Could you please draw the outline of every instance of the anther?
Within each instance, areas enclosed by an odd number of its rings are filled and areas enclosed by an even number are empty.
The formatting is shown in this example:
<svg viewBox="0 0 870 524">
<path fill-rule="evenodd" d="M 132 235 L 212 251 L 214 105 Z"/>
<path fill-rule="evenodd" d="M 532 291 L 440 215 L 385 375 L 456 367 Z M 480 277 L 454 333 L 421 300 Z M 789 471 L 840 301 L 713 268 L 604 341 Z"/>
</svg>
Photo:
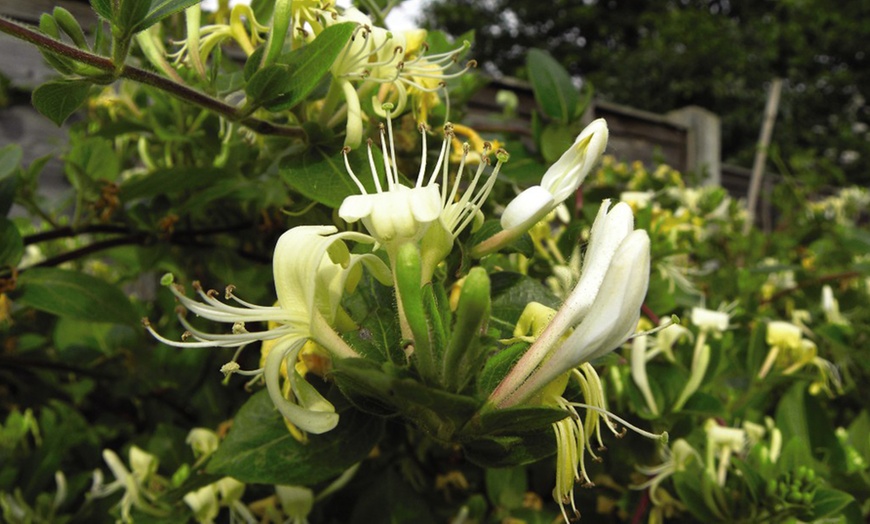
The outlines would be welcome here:
<svg viewBox="0 0 870 524">
<path fill-rule="evenodd" d="M 181 336 L 181 339 L 183 342 L 188 340 L 192 335 L 193 334 L 189 331 L 185 331 Z"/>
<path fill-rule="evenodd" d="M 225 291 L 225 299 L 228 300 L 232 298 L 233 297 L 233 293 L 236 288 L 234 285 L 230 284 L 226 286 Z"/>
<path fill-rule="evenodd" d="M 206 295 L 210 298 L 215 298 L 219 294 L 217 290 L 213 289 L 209 289 L 206 293 Z"/>
<path fill-rule="evenodd" d="M 471 68 L 476 68 L 478 67 L 478 63 L 475 59 L 471 59 L 466 63 L 466 67 Z"/>
<path fill-rule="evenodd" d="M 351 152 L 351 148 L 348 146 L 344 146 L 341 151 L 342 153 L 342 154 L 346 155 L 350 153 Z"/>
</svg>

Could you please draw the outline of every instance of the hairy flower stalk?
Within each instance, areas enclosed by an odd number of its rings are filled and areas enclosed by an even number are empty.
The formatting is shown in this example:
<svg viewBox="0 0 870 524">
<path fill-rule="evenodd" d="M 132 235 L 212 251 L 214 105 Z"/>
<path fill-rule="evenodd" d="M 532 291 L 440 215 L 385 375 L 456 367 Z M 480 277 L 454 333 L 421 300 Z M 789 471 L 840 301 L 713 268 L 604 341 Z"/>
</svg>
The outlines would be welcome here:
<svg viewBox="0 0 870 524">
<path fill-rule="evenodd" d="M 185 309 L 207 319 L 232 325 L 232 332 L 227 334 L 206 333 L 196 328 L 179 312 L 179 320 L 186 330 L 181 342 L 168 339 L 158 334 L 146 320 L 146 328 L 160 341 L 176 347 L 236 347 L 240 349 L 255 341 L 275 341 L 262 368 L 250 371 L 239 371 L 235 359 L 224 367 L 224 371 L 264 377 L 271 398 L 278 409 L 293 425 L 312 433 L 323 433 L 335 427 L 339 419 L 332 405 L 294 371 L 294 364 L 305 342 L 310 339 L 327 349 L 332 358 L 357 357 L 356 351 L 345 343 L 332 327 L 340 313 L 340 301 L 345 290 L 352 290 L 361 275 L 361 264 L 366 265 L 374 276 L 383 282 L 390 282 L 389 270 L 376 256 L 369 254 L 351 254 L 343 241 L 373 243 L 367 235 L 351 232 L 339 233 L 331 226 L 299 226 L 284 233 L 277 243 L 273 260 L 273 271 L 278 302 L 276 306 L 260 306 L 249 303 L 237 297 L 232 286 L 227 287 L 225 298 L 229 303 L 218 300 L 214 291 L 204 291 L 197 283 L 193 284 L 201 300 L 187 298 L 179 286 L 172 285 L 171 277 L 164 280 Z M 285 398 L 280 384 L 282 367 L 285 363 L 293 398 Z M 270 323 L 273 327 L 260 331 L 249 331 L 247 326 L 252 323 Z"/>
<path fill-rule="evenodd" d="M 580 281 L 555 316 L 528 350 L 492 393 L 488 402 L 495 406 L 508 407 L 523 402 L 556 378 L 566 372 L 615 349 L 635 331 L 649 280 L 649 239 L 645 231 L 633 229 L 633 218 L 629 206 L 623 203 L 617 204 L 609 213 L 610 201 L 604 201 L 593 225 Z"/>
</svg>

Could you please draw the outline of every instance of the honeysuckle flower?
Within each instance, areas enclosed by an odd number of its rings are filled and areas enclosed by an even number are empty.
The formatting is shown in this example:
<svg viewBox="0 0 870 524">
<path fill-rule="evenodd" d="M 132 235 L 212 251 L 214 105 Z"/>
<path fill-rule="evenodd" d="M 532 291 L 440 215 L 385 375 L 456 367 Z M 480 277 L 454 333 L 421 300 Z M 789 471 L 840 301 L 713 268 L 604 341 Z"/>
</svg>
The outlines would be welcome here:
<svg viewBox="0 0 870 524">
<path fill-rule="evenodd" d="M 269 30 L 268 26 L 263 25 L 258 22 L 251 7 L 246 4 L 238 4 L 233 7 L 228 20 L 220 21 L 214 24 L 200 26 L 201 12 L 201 5 L 194 5 L 185 11 L 187 23 L 187 35 L 186 39 L 180 48 L 169 56 L 174 59 L 176 64 L 185 63 L 191 66 L 203 79 L 206 73 L 205 64 L 214 48 L 229 39 L 233 39 L 249 57 L 256 50 L 257 46 L 265 41 L 262 35 Z M 250 30 L 245 26 L 246 22 L 250 26 Z"/>
<path fill-rule="evenodd" d="M 94 470 L 90 496 L 100 498 L 108 496 L 120 490 L 125 492 L 118 504 L 121 512 L 121 521 L 126 522 L 133 522 L 131 513 L 133 508 L 153 516 L 166 516 L 166 510 L 157 507 L 153 504 L 156 498 L 147 488 L 147 484 L 156 471 L 159 462 L 156 457 L 142 450 L 136 446 L 131 446 L 129 453 L 129 461 L 132 471 L 128 469 L 114 451 L 105 448 L 102 455 L 104 460 L 115 478 L 113 482 L 106 485 L 103 481 L 102 470 Z"/>
<path fill-rule="evenodd" d="M 182 499 L 194 513 L 194 517 L 199 524 L 212 524 L 219 515 L 220 507 L 224 506 L 229 508 L 233 517 L 239 517 L 246 522 L 255 522 L 253 516 L 240 501 L 245 489 L 245 484 L 230 477 L 225 477 L 218 481 L 188 493 Z"/>
<path fill-rule="evenodd" d="M 195 457 L 200 458 L 209 456 L 217 450 L 219 443 L 219 438 L 215 432 L 206 428 L 194 428 L 187 434 L 186 443 L 191 446 L 193 452 Z"/>
<path fill-rule="evenodd" d="M 395 33 L 373 25 L 371 19 L 355 8 L 348 8 L 340 15 L 326 18 L 328 24 L 347 22 L 357 23 L 357 28 L 347 45 L 337 58 L 331 69 L 334 81 L 330 88 L 322 114 L 321 123 L 329 127 L 335 126 L 340 118 L 346 117 L 346 131 L 345 146 L 357 147 L 362 141 L 362 113 L 360 96 L 370 94 L 375 90 L 373 101 L 376 112 L 380 112 L 385 102 L 390 102 L 389 116 L 397 116 L 405 110 L 409 93 L 426 99 L 422 112 L 424 117 L 433 103 L 430 96 L 444 87 L 445 80 L 461 75 L 475 65 L 471 62 L 463 69 L 450 75 L 446 72 L 461 52 L 468 48 L 468 43 L 446 53 L 428 56 L 423 53 L 425 32 L 418 30 L 402 33 Z M 341 96 L 345 101 L 344 109 L 338 111 L 334 110 Z M 360 88 L 355 87 L 354 83 L 361 83 Z"/>
<path fill-rule="evenodd" d="M 646 370 L 648 341 L 646 335 L 638 335 L 632 341 L 630 356 L 631 370 L 632 378 L 638 388 L 643 396 L 647 406 L 654 415 L 659 415 L 659 410 L 650 386 Z"/>
<path fill-rule="evenodd" d="M 165 282 L 186 309 L 205 319 L 232 325 L 232 334 L 211 334 L 197 329 L 180 313 L 179 320 L 187 330 L 182 341 L 172 341 L 158 334 L 146 320 L 146 328 L 160 341 L 176 347 L 243 347 L 254 341 L 276 341 L 263 366 L 253 371 L 240 371 L 234 359 L 224 371 L 264 377 L 271 400 L 286 419 L 302 430 L 313 433 L 321 433 L 331 430 L 339 422 L 334 407 L 295 371 L 294 366 L 300 351 L 308 339 L 314 340 L 329 351 L 333 358 L 357 357 L 356 351 L 345 343 L 333 328 L 340 309 L 340 301 L 345 291 L 352 290 L 360 278 L 363 265 L 367 266 L 374 277 L 385 283 L 391 282 L 390 270 L 373 254 L 351 254 L 344 241 L 372 243 L 371 237 L 360 233 L 348 232 L 337 233 L 334 226 L 300 226 L 287 231 L 278 239 L 273 258 L 273 273 L 278 301 L 276 306 L 258 306 L 238 298 L 232 285 L 227 288 L 224 298 L 237 304 L 233 305 L 218 300 L 214 291 L 205 292 L 198 283 L 193 284 L 201 300 L 188 298 L 179 287 L 172 285 L 172 278 L 165 278 Z M 286 399 L 281 387 L 281 367 L 293 371 L 287 374 L 293 397 Z M 251 323 L 271 323 L 270 328 L 260 331 L 249 331 L 246 326 Z"/>
<path fill-rule="evenodd" d="M 730 316 L 727 312 L 711 310 L 699 307 L 693 307 L 691 314 L 691 322 L 699 328 L 699 334 L 695 343 L 689 379 L 672 407 L 673 412 L 679 411 L 696 391 L 702 382 L 710 361 L 711 349 L 706 342 L 707 336 L 711 333 L 718 337 L 729 327 Z"/>
<path fill-rule="evenodd" d="M 453 135 L 451 123 L 445 125 L 442 146 L 434 167 L 427 176 L 427 153 L 425 130 L 421 125 L 423 144 L 420 167 L 413 188 L 401 184 L 396 166 L 392 121 L 388 115 L 386 124 L 381 131 L 381 146 L 386 187 L 379 180 L 370 142 L 368 147 L 371 175 L 376 189 L 376 193 L 369 193 L 351 167 L 345 154 L 347 172 L 362 194 L 349 196 L 343 201 L 337 214 L 348 222 L 362 221 L 370 235 L 387 249 L 393 258 L 399 245 L 422 240 L 422 255 L 424 262 L 424 280 L 434 270 L 434 266 L 449 254 L 456 237 L 475 220 L 496 179 L 501 166 L 507 159 L 507 154 L 499 149 L 495 167 L 486 175 L 487 161 L 481 162 L 463 193 L 459 193 L 466 165 L 465 158 L 460 162 L 454 181 L 450 184 L 448 155 L 450 141 Z"/>
<path fill-rule="evenodd" d="M 657 466 L 636 466 L 638 471 L 652 478 L 631 488 L 639 490 L 649 488 L 650 500 L 657 505 L 662 503 L 659 492 L 661 483 L 674 474 L 683 470 L 692 459 L 702 462 L 700 454 L 684 439 L 677 439 L 670 447 L 665 446 L 660 449 L 664 462 Z"/>
<path fill-rule="evenodd" d="M 629 206 L 624 203 L 617 204 L 609 213 L 609 201 L 604 201 L 593 225 L 580 279 L 574 290 L 542 333 L 492 393 L 489 402 L 495 406 L 504 407 L 514 405 L 528 398 L 559 376 L 583 363 L 599 357 L 615 349 L 635 331 L 640 314 L 640 307 L 646 294 L 649 278 L 649 238 L 645 231 L 633 229 L 633 218 Z M 576 329 L 562 341 L 571 328 Z"/>
<path fill-rule="evenodd" d="M 812 384 L 809 390 L 814 394 L 824 390 L 830 397 L 841 390 L 841 381 L 839 373 L 835 365 L 826 359 L 818 356 L 816 343 L 804 337 L 800 327 L 792 323 L 783 321 L 770 321 L 767 326 L 766 341 L 771 347 L 758 374 L 759 379 L 765 378 L 775 364 L 782 369 L 781 373 L 786 376 L 794 373 L 808 365 L 816 367 L 820 375 L 820 379 Z"/>
<path fill-rule="evenodd" d="M 707 436 L 705 465 L 707 474 L 716 481 L 719 486 L 724 486 L 727 478 L 727 472 L 732 454 L 741 454 L 745 451 L 748 440 L 744 429 L 721 426 L 713 419 L 708 419 L 704 427 Z"/>
<path fill-rule="evenodd" d="M 828 322 L 833 324 L 848 325 L 849 323 L 847 319 L 841 314 L 838 301 L 834 296 L 832 287 L 828 285 L 824 285 L 822 289 L 822 308 Z"/>
<path fill-rule="evenodd" d="M 666 442 L 668 433 L 656 434 L 640 429 L 607 410 L 605 396 L 600 378 L 594 368 L 588 363 L 584 363 L 547 387 L 542 394 L 542 403 L 565 410 L 571 415 L 552 424 L 556 442 L 556 479 L 553 497 L 559 503 L 566 522 L 570 522 L 566 506 L 570 506 L 575 517 L 579 518 L 579 513 L 576 507 L 573 491 L 575 482 L 582 482 L 585 487 L 594 485 L 585 469 L 585 458 L 588 453 L 593 460 L 601 460 L 595 451 L 605 449 L 601 434 L 601 426 L 605 427 L 618 437 L 625 433 L 617 429 L 614 420 L 645 437 Z M 572 378 L 576 382 L 583 396 L 584 403 L 567 400 L 560 395 Z M 582 417 L 578 412 L 578 408 L 586 410 Z"/>
<path fill-rule="evenodd" d="M 511 242 L 527 231 L 561 203 L 576 192 L 580 185 L 599 160 L 607 144 L 608 130 L 606 123 L 603 119 L 597 119 L 588 125 L 577 137 L 572 145 L 545 173 L 540 184 L 527 188 L 509 203 L 502 214 L 501 221 L 502 231 L 473 248 L 472 255 L 478 257 L 490 253 Z"/>
</svg>

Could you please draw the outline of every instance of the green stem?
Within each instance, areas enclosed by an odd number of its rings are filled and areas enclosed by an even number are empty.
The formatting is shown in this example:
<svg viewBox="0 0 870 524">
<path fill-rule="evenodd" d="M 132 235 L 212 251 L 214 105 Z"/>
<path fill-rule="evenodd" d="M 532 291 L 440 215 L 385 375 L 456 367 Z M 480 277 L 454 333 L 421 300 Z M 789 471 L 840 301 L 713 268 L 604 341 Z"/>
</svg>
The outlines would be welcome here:
<svg viewBox="0 0 870 524">
<path fill-rule="evenodd" d="M 238 109 L 206 94 L 146 70 L 131 66 L 121 64 L 117 67 L 111 59 L 78 48 L 53 39 L 25 25 L 0 17 L 0 31 L 30 43 L 43 50 L 63 56 L 96 68 L 109 74 L 109 79 L 126 78 L 165 91 L 181 99 L 219 114 L 231 121 L 239 123 L 260 134 L 302 138 L 307 137 L 302 127 L 278 125 L 264 120 L 247 116 Z M 95 83 L 103 79 L 94 78 Z"/>
</svg>

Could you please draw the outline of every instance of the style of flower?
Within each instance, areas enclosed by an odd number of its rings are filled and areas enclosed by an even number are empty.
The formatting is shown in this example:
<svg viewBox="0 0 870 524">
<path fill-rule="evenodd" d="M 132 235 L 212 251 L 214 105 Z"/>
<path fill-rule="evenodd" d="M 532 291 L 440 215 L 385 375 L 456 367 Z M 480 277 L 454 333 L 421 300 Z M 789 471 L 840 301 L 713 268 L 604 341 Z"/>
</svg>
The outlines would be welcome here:
<svg viewBox="0 0 870 524">
<path fill-rule="evenodd" d="M 172 284 L 171 276 L 164 281 L 187 310 L 207 319 L 232 325 L 232 334 L 208 334 L 196 328 L 180 312 L 179 320 L 186 330 L 181 342 L 170 340 L 158 334 L 146 320 L 145 324 L 150 333 L 164 343 L 178 347 L 233 347 L 242 348 L 255 341 L 275 341 L 261 369 L 241 371 L 235 359 L 223 367 L 225 372 L 264 377 L 271 400 L 287 420 L 302 430 L 317 434 L 332 430 L 339 421 L 334 407 L 311 385 L 295 371 L 294 364 L 307 340 L 311 339 L 327 350 L 333 359 L 359 356 L 332 328 L 339 313 L 341 297 L 346 290 L 352 290 L 360 277 L 363 263 L 374 277 L 385 283 L 391 282 L 390 270 L 373 254 L 351 254 L 344 242 L 373 243 L 368 235 L 352 232 L 337 233 L 336 228 L 329 226 L 298 226 L 284 233 L 277 242 L 273 258 L 273 273 L 278 301 L 276 306 L 258 306 L 238 298 L 232 285 L 227 288 L 225 297 L 235 305 L 218 300 L 214 291 L 204 291 L 198 283 L 193 284 L 201 300 L 194 300 L 184 295 L 181 288 Z M 286 369 L 292 395 L 286 399 L 281 386 L 281 367 Z M 249 323 L 270 323 L 273 327 L 260 331 L 247 331 Z"/>
<path fill-rule="evenodd" d="M 570 148 L 545 173 L 540 184 L 527 188 L 510 202 L 506 207 L 501 218 L 502 231 L 473 248 L 472 255 L 478 257 L 495 251 L 519 237 L 575 192 L 586 177 L 599 160 L 607 144 L 609 134 L 605 119 L 597 119 L 591 123 L 579 134 Z"/>
<path fill-rule="evenodd" d="M 490 395 L 489 402 L 496 407 L 508 407 L 524 401 L 558 377 L 584 363 L 604 355 L 615 349 L 635 331 L 640 314 L 640 307 L 646 294 L 649 278 L 649 239 L 645 231 L 633 229 L 633 218 L 628 204 L 619 203 L 608 212 L 611 202 L 604 200 L 593 225 L 580 279 L 576 287 L 538 338 Z"/>
</svg>

